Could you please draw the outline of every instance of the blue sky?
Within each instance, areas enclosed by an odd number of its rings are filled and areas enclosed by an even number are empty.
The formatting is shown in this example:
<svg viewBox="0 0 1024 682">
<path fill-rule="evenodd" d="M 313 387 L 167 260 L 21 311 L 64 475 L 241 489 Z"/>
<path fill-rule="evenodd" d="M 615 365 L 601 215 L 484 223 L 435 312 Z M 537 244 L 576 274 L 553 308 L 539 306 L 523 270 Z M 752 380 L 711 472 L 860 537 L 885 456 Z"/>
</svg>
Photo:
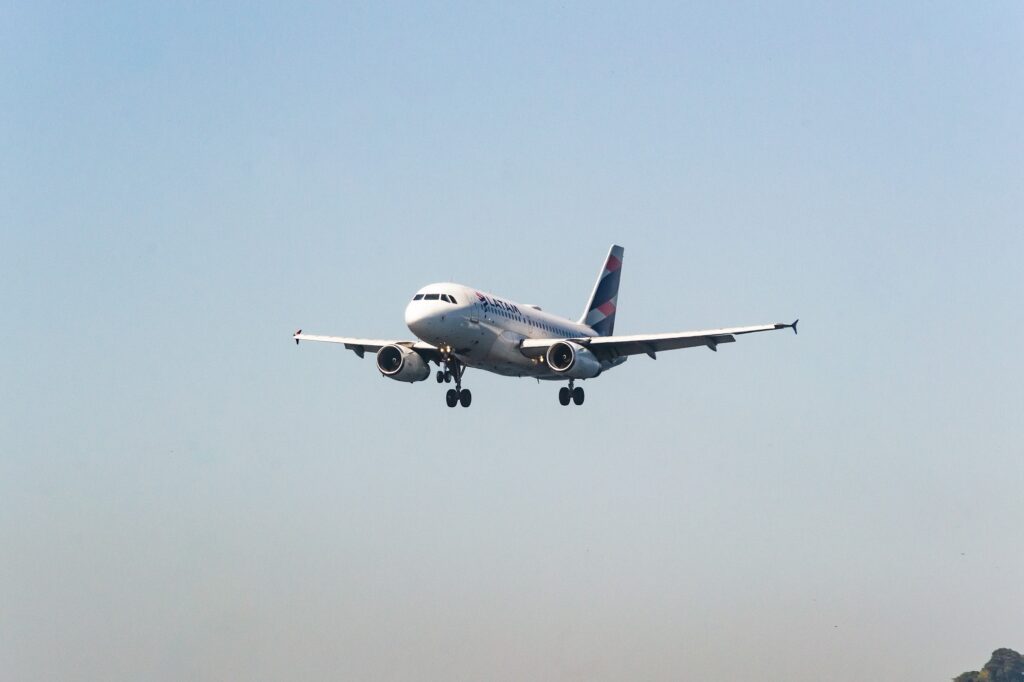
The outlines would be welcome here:
<svg viewBox="0 0 1024 682">
<path fill-rule="evenodd" d="M 394 4 L 274 6 L 14 3 L 0 9 L 0 325 L 5 351 L 0 357 L 0 665 L 17 679 L 673 679 L 751 671 L 786 680 L 941 679 L 980 665 L 995 647 L 1024 647 L 1022 397 L 1024 146 L 1024 11 L 1018 3 L 863 3 L 851 8 L 812 4 Z M 617 330 L 625 334 L 801 319 L 801 333 L 744 338 L 714 355 L 699 349 L 638 358 L 588 384 L 584 409 L 560 409 L 552 385 L 468 373 L 473 408 L 449 411 L 436 384 L 401 385 L 379 378 L 370 358 L 290 341 L 292 331 L 403 338 L 403 305 L 423 283 L 453 279 L 575 318 L 610 242 L 626 245 Z"/>
</svg>

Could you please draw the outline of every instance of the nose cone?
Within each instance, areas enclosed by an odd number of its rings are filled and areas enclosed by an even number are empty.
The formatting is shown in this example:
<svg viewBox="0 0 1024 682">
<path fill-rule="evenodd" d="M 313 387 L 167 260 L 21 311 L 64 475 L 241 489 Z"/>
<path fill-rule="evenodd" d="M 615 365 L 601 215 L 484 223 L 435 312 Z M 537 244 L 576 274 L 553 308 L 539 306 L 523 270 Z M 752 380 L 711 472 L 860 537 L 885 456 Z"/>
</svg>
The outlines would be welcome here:
<svg viewBox="0 0 1024 682">
<path fill-rule="evenodd" d="M 412 333 L 422 340 L 435 343 L 443 336 L 443 328 L 444 316 L 447 310 L 441 307 L 448 304 L 440 304 L 435 301 L 411 301 L 405 311 L 405 323 Z"/>
<path fill-rule="evenodd" d="M 449 342 L 451 334 L 456 333 L 462 308 L 455 295 L 448 293 L 452 285 L 435 284 L 422 288 L 407 306 L 404 315 L 405 323 L 412 333 L 420 339 L 429 343 L 437 344 Z"/>
</svg>

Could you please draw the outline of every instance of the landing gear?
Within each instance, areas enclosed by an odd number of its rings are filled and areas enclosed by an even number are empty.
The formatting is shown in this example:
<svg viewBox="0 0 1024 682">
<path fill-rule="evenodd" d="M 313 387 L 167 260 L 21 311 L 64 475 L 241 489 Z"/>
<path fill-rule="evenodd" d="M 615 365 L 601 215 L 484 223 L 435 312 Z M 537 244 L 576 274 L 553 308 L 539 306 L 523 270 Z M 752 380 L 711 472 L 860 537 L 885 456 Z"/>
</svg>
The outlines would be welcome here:
<svg viewBox="0 0 1024 682">
<path fill-rule="evenodd" d="M 560 388 L 559 393 L 559 403 L 563 406 L 569 405 L 570 401 L 578 406 L 583 404 L 585 397 L 583 387 L 574 387 L 574 381 L 570 379 L 569 386 Z"/>
<path fill-rule="evenodd" d="M 456 388 L 450 389 L 446 392 L 446 403 L 448 407 L 453 408 L 460 403 L 463 408 L 468 408 L 472 401 L 472 395 L 469 389 L 463 389 L 461 386 L 461 379 L 466 367 L 456 359 L 450 355 L 446 355 L 443 359 L 444 365 L 443 371 L 438 371 L 436 376 L 438 383 L 450 383 L 454 377 Z"/>
<path fill-rule="evenodd" d="M 459 390 L 453 389 L 449 389 L 446 393 L 446 403 L 448 407 L 452 408 L 459 404 L 463 407 L 469 407 L 472 401 L 472 395 L 470 389 L 463 389 Z"/>
</svg>

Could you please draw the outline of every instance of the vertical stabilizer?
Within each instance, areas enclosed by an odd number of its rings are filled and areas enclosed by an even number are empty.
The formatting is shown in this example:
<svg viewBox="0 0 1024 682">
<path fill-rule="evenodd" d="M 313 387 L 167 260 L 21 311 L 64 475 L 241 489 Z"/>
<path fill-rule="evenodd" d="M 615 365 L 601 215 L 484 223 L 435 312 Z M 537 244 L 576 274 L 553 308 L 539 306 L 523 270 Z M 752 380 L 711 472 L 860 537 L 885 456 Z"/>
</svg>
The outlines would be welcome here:
<svg viewBox="0 0 1024 682">
<path fill-rule="evenodd" d="M 589 326 L 601 336 L 609 336 L 613 333 L 617 304 L 619 284 L 624 248 L 618 245 L 612 245 L 597 278 L 591 295 L 580 322 Z"/>
</svg>

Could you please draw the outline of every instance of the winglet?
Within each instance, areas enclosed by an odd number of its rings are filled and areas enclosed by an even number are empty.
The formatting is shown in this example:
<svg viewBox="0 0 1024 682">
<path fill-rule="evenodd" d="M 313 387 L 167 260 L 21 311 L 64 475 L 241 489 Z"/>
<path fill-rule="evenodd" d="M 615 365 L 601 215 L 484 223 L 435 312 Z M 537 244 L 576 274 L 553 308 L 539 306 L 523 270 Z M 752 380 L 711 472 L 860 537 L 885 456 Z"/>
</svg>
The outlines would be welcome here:
<svg viewBox="0 0 1024 682">
<path fill-rule="evenodd" d="M 300 339 L 297 337 L 301 334 L 302 330 L 300 327 L 293 335 L 296 345 L 300 345 L 299 344 Z"/>
<path fill-rule="evenodd" d="M 793 330 L 795 335 L 798 334 L 797 329 L 797 325 L 800 319 L 796 319 L 791 325 L 789 325 Z"/>
</svg>

